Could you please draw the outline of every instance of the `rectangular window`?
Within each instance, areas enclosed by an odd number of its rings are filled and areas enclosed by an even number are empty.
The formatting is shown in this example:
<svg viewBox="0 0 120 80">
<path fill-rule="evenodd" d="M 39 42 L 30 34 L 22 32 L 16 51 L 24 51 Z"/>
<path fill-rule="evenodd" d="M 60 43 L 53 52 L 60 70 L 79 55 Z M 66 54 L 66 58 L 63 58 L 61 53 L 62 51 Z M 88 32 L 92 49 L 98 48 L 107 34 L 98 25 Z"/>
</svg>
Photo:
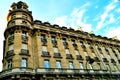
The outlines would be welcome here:
<svg viewBox="0 0 120 80">
<path fill-rule="evenodd" d="M 8 69 L 11 69 L 12 67 L 12 60 L 10 60 L 12 59 L 8 60 Z"/>
<path fill-rule="evenodd" d="M 70 69 L 74 69 L 74 67 L 73 62 L 70 61 L 69 63 L 69 67 Z"/>
<path fill-rule="evenodd" d="M 87 52 L 84 52 L 85 56 L 88 56 Z"/>
<path fill-rule="evenodd" d="M 54 53 L 58 53 L 58 48 L 54 47 Z"/>
<path fill-rule="evenodd" d="M 73 41 L 72 39 L 72 44 L 76 44 L 74 39 Z"/>
<path fill-rule="evenodd" d="M 22 49 L 26 49 L 27 51 L 27 44 L 23 43 L 22 44 Z"/>
<path fill-rule="evenodd" d="M 100 53 L 101 58 L 104 58 L 103 53 Z"/>
<path fill-rule="evenodd" d="M 46 42 L 46 36 L 45 35 L 41 35 L 41 40 L 42 42 Z"/>
<path fill-rule="evenodd" d="M 96 57 L 95 53 L 92 53 L 93 57 Z"/>
<path fill-rule="evenodd" d="M 9 47 L 8 51 L 13 50 L 13 44 L 9 45 Z"/>
<path fill-rule="evenodd" d="M 118 69 L 116 65 L 114 65 L 115 72 L 116 71 L 118 71 Z"/>
<path fill-rule="evenodd" d="M 56 67 L 58 68 L 62 68 L 61 65 L 61 61 L 56 61 Z"/>
<path fill-rule="evenodd" d="M 52 43 L 56 43 L 57 42 L 55 37 L 53 35 L 51 38 Z"/>
<path fill-rule="evenodd" d="M 27 66 L 27 59 L 26 58 L 22 58 L 21 64 L 22 68 L 26 68 Z"/>
<path fill-rule="evenodd" d="M 109 72 L 110 68 L 109 64 L 106 64 L 106 67 Z"/>
<path fill-rule="evenodd" d="M 75 54 L 78 55 L 80 55 L 78 51 L 79 50 L 75 50 Z"/>
<path fill-rule="evenodd" d="M 69 49 L 65 49 L 66 54 L 70 54 Z"/>
<path fill-rule="evenodd" d="M 42 46 L 42 51 L 48 52 L 47 47 L 48 46 Z"/>
<path fill-rule="evenodd" d="M 81 61 L 79 64 L 80 65 L 80 69 L 84 69 L 83 64 Z"/>
<path fill-rule="evenodd" d="M 50 68 L 50 64 L 49 60 L 44 60 L 44 68 Z"/>
<path fill-rule="evenodd" d="M 28 39 L 27 34 L 26 32 L 22 32 L 22 39 L 24 40 Z"/>
</svg>

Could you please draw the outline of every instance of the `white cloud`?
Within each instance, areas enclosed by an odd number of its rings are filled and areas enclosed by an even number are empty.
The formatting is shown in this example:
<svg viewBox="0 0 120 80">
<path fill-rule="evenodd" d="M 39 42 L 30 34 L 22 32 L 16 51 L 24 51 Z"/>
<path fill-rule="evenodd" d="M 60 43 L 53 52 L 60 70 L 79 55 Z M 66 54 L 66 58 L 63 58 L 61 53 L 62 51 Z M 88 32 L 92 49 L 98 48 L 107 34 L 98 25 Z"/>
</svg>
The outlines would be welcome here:
<svg viewBox="0 0 120 80">
<path fill-rule="evenodd" d="M 113 0 L 115 3 L 119 1 L 120 0 Z"/>
<path fill-rule="evenodd" d="M 113 27 L 107 30 L 106 36 L 111 38 L 115 36 L 117 36 L 117 37 L 120 41 L 120 25 L 119 27 L 113 28 Z"/>
<path fill-rule="evenodd" d="M 61 17 L 57 17 L 54 21 L 54 22 L 52 23 L 57 24 L 60 26 L 67 26 L 66 22 L 67 18 L 67 16 L 63 16 Z"/>
<path fill-rule="evenodd" d="M 110 23 L 114 23 L 115 21 L 114 15 L 112 14 L 110 14 L 110 18 L 108 22 Z"/>
<path fill-rule="evenodd" d="M 106 20 L 109 15 L 109 14 L 116 6 L 115 7 L 114 3 L 111 3 L 107 5 L 104 10 L 103 14 L 101 14 L 100 19 L 101 20 L 97 23 L 96 30 L 96 31 L 101 30 L 99 29 L 103 28 L 103 26 Z M 111 22 L 113 19 L 111 15 L 111 17 Z"/>
<path fill-rule="evenodd" d="M 88 16 L 84 16 L 85 12 L 87 11 L 86 8 L 87 7 L 91 4 L 87 2 L 87 3 L 83 5 L 83 6 L 79 8 L 75 8 L 71 13 L 69 16 L 64 16 L 58 17 L 52 22 L 55 23 L 56 23 L 60 25 L 60 26 L 64 26 L 62 25 L 69 27 L 73 27 L 71 28 L 77 29 L 78 27 L 82 27 L 82 30 L 89 32 L 91 31 L 92 27 L 92 25 L 87 23 L 86 22 L 86 18 L 87 20 Z"/>
<path fill-rule="evenodd" d="M 116 12 L 119 13 L 120 13 L 120 8 L 116 9 Z"/>
</svg>

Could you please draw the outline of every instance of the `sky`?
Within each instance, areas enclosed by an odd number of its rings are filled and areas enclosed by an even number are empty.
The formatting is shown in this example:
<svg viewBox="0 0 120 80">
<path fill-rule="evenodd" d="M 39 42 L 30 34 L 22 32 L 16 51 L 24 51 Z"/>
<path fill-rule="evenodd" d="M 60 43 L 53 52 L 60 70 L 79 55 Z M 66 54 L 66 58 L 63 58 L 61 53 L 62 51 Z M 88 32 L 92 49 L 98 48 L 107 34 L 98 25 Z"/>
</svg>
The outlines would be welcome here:
<svg viewBox="0 0 120 80">
<path fill-rule="evenodd" d="M 21 0 L 22 1 L 28 4 L 30 12 L 31 10 L 34 20 L 40 20 L 43 22 L 48 22 L 52 24 L 58 24 L 60 27 L 65 26 L 69 28 L 74 28 L 76 31 L 80 26 L 84 32 L 89 32 L 93 31 L 95 35 L 100 35 L 104 37 L 105 36 L 109 38 L 111 38 L 115 36 L 120 40 L 120 0 Z M 0 47 L 0 72 L 2 69 L 3 48 L 4 32 L 4 31 L 6 28 L 7 23 L 7 19 L 6 18 L 11 5 L 13 2 L 17 2 L 20 1 L 20 0 L 0 0 L 0 37 L 1 46 Z"/>
</svg>

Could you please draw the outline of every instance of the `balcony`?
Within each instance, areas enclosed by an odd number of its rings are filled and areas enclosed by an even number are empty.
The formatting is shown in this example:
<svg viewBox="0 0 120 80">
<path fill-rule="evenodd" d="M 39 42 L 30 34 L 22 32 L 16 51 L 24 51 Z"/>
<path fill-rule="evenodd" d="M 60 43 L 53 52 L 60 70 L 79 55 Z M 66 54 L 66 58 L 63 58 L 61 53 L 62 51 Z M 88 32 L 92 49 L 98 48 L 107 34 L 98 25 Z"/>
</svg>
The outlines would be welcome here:
<svg viewBox="0 0 120 80">
<path fill-rule="evenodd" d="M 73 59 L 72 54 L 66 54 L 66 59 Z"/>
<path fill-rule="evenodd" d="M 14 52 L 14 50 L 11 50 L 7 52 L 6 57 L 7 58 L 15 55 Z"/>
<path fill-rule="evenodd" d="M 22 55 L 31 56 L 29 54 L 29 50 L 23 49 L 21 49 L 21 51 L 20 55 Z"/>
<path fill-rule="evenodd" d="M 54 58 L 62 58 L 60 54 L 61 53 L 54 53 Z"/>
<path fill-rule="evenodd" d="M 76 59 L 79 60 L 83 60 L 82 56 L 80 55 L 76 55 Z"/>
<path fill-rule="evenodd" d="M 44 51 L 42 51 L 42 55 L 40 56 L 45 57 L 51 57 L 49 53 L 50 52 Z"/>
</svg>

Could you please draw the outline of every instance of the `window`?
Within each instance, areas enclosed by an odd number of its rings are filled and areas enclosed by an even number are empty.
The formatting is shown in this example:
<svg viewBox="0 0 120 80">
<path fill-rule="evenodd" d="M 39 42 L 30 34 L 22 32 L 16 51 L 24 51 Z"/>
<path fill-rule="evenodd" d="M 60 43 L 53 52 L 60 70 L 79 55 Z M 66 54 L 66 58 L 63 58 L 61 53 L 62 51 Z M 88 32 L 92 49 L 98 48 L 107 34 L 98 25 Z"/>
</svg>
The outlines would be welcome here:
<svg viewBox="0 0 120 80">
<path fill-rule="evenodd" d="M 88 56 L 87 52 L 84 52 L 85 56 Z"/>
<path fill-rule="evenodd" d="M 13 19 L 17 17 L 15 16 L 17 15 L 13 14 L 11 15 L 11 19 Z"/>
<path fill-rule="evenodd" d="M 107 71 L 108 70 L 110 70 L 110 68 L 109 64 L 106 64 Z"/>
<path fill-rule="evenodd" d="M 9 36 L 8 41 L 9 39 L 9 43 L 10 42 L 14 40 L 14 33 L 11 33 Z"/>
<path fill-rule="evenodd" d="M 69 63 L 69 67 L 70 69 L 74 69 L 74 67 L 73 62 L 70 61 Z"/>
<path fill-rule="evenodd" d="M 22 21 L 22 24 L 27 24 L 27 22 L 26 21 Z"/>
<path fill-rule="evenodd" d="M 78 51 L 79 50 L 75 50 L 76 55 L 80 55 Z"/>
<path fill-rule="evenodd" d="M 92 64 L 89 64 L 90 72 L 94 72 L 93 69 L 93 68 Z"/>
<path fill-rule="evenodd" d="M 22 39 L 25 40 L 27 39 L 27 33 L 26 32 L 22 32 Z"/>
<path fill-rule="evenodd" d="M 21 64 L 22 68 L 26 68 L 27 66 L 27 59 L 26 58 L 22 58 L 22 60 Z"/>
<path fill-rule="evenodd" d="M 80 69 L 84 69 L 83 64 L 81 61 L 79 64 L 80 65 Z"/>
<path fill-rule="evenodd" d="M 51 40 L 53 44 L 57 43 L 56 39 L 53 35 L 51 38 Z"/>
<path fill-rule="evenodd" d="M 101 58 L 104 58 L 103 53 L 100 53 Z"/>
<path fill-rule="evenodd" d="M 72 44 L 76 44 L 74 39 L 73 41 L 72 39 Z"/>
<path fill-rule="evenodd" d="M 84 72 L 84 67 L 82 62 L 79 63 L 80 67 L 80 71 L 83 72 Z"/>
<path fill-rule="evenodd" d="M 69 49 L 65 49 L 66 54 L 70 54 Z"/>
<path fill-rule="evenodd" d="M 44 68 L 50 68 L 50 65 L 49 60 L 44 60 Z"/>
<path fill-rule="evenodd" d="M 9 51 L 13 50 L 13 44 L 11 44 L 10 46 L 9 44 L 9 48 L 8 51 Z"/>
<path fill-rule="evenodd" d="M 11 25 L 15 25 L 15 21 L 13 21 L 12 20 Z"/>
<path fill-rule="evenodd" d="M 61 65 L 61 61 L 56 61 L 56 67 L 58 68 L 62 68 Z"/>
<path fill-rule="evenodd" d="M 12 59 L 8 60 L 8 69 L 11 69 L 12 67 L 12 60 L 10 60 Z"/>
<path fill-rule="evenodd" d="M 92 53 L 93 57 L 96 57 L 95 53 Z"/>
<path fill-rule="evenodd" d="M 47 46 L 42 46 L 42 51 L 43 51 L 47 52 L 48 50 L 47 51 Z"/>
<path fill-rule="evenodd" d="M 68 46 L 68 44 L 65 37 L 64 39 L 63 37 L 62 41 L 64 45 L 64 46 Z"/>
<path fill-rule="evenodd" d="M 46 42 L 46 36 L 42 34 L 41 36 L 41 40 L 42 42 Z"/>
<path fill-rule="evenodd" d="M 22 49 L 26 49 L 27 51 L 27 44 L 23 43 L 22 44 Z"/>
<path fill-rule="evenodd" d="M 54 47 L 54 53 L 58 53 L 58 48 Z"/>
<path fill-rule="evenodd" d="M 116 65 L 114 65 L 115 72 L 116 71 L 118 71 L 118 69 Z"/>
</svg>

